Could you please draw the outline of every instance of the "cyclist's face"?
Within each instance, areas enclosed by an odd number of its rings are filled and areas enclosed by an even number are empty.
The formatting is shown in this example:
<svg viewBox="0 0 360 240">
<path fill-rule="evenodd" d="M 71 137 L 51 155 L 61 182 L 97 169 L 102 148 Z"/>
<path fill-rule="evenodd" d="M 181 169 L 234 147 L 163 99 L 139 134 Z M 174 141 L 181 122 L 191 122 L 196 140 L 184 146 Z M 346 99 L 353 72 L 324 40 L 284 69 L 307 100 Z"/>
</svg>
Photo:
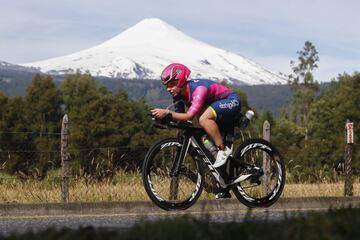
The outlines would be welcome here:
<svg viewBox="0 0 360 240">
<path fill-rule="evenodd" d="M 177 85 L 177 81 L 171 81 L 173 82 L 168 82 L 170 83 L 166 84 L 166 88 L 168 92 L 170 92 L 173 96 L 177 96 L 180 92 L 181 88 L 178 88 Z"/>
</svg>

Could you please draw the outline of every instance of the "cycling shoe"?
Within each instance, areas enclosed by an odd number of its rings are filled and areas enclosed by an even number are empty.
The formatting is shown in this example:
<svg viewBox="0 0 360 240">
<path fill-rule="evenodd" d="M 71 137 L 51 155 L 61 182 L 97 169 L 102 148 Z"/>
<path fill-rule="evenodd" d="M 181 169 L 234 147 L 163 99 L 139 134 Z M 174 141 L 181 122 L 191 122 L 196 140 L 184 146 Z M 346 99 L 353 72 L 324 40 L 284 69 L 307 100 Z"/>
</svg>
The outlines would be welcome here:
<svg viewBox="0 0 360 240">
<path fill-rule="evenodd" d="M 215 199 L 227 199 L 231 198 L 231 193 L 230 195 L 229 191 L 223 191 L 225 192 L 220 192 L 216 194 L 215 195 Z"/>
</svg>

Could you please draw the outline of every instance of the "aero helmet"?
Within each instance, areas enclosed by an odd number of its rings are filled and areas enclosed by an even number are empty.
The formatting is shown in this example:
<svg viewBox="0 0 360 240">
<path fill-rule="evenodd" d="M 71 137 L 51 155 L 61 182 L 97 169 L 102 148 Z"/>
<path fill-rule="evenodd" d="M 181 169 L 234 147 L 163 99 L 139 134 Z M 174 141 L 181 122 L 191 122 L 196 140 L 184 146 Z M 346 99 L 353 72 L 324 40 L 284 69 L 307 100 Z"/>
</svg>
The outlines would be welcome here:
<svg viewBox="0 0 360 240">
<path fill-rule="evenodd" d="M 177 88 L 178 87 L 183 87 L 185 84 L 191 72 L 185 65 L 178 63 L 173 63 L 164 68 L 161 75 L 161 82 L 162 80 L 163 84 L 167 84 L 169 82 L 176 80 L 178 80 Z"/>
</svg>

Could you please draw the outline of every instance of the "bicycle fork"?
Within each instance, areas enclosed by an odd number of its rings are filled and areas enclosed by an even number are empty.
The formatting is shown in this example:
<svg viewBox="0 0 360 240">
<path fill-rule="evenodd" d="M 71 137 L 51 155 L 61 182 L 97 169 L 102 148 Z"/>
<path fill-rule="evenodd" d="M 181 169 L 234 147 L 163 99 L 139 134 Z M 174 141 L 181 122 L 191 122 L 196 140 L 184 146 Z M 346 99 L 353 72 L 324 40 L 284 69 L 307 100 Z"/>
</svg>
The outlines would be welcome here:
<svg viewBox="0 0 360 240">
<path fill-rule="evenodd" d="M 175 160 L 170 171 L 170 176 L 173 177 L 177 177 L 179 174 L 179 172 L 186 156 L 188 152 L 190 146 L 191 140 L 190 138 L 185 136 L 180 151 L 177 151 L 176 155 Z"/>
</svg>

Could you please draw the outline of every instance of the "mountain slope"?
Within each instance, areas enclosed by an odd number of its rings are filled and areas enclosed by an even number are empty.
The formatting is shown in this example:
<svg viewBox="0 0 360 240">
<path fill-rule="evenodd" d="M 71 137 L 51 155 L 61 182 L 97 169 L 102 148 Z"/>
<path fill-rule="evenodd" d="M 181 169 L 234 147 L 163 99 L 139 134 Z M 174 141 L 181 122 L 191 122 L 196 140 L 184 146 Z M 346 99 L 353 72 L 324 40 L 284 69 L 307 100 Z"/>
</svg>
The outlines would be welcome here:
<svg viewBox="0 0 360 240">
<path fill-rule="evenodd" d="M 38 70 L 31 68 L 21 66 L 3 61 L 0 60 L 0 92 L 7 95 L 12 96 L 24 95 L 26 91 L 26 88 L 30 85 L 32 78 L 34 74 L 39 72 Z"/>
<path fill-rule="evenodd" d="M 163 68 L 170 63 L 175 62 L 179 62 L 188 66 L 192 71 L 191 78 L 208 78 L 220 81 L 225 79 L 235 84 L 246 84 L 250 85 L 259 84 L 269 84 L 286 83 L 285 79 L 254 62 L 239 55 L 214 47 L 190 37 L 161 20 L 156 19 L 145 19 L 132 27 L 111 39 L 99 45 L 79 52 L 64 56 L 32 63 L 24 64 L 24 66 L 31 66 L 36 67 L 45 72 L 61 74 L 77 70 L 83 72 L 88 71 L 95 76 L 101 76 L 134 79 L 158 79 Z"/>
<path fill-rule="evenodd" d="M 3 61 L 0 60 L 0 70 L 13 71 L 17 71 L 24 72 L 33 73 L 40 72 L 35 68 L 31 67 L 27 67 Z"/>
</svg>

